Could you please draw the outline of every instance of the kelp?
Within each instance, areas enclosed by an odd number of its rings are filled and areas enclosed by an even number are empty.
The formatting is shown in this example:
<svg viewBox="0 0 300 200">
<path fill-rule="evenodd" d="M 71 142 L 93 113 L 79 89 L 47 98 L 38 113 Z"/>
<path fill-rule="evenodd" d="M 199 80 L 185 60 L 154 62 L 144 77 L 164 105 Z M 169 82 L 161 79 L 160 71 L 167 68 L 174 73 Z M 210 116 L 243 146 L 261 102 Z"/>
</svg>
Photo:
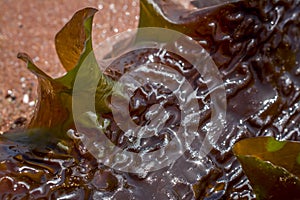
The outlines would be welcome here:
<svg viewBox="0 0 300 200">
<path fill-rule="evenodd" d="M 207 157 L 199 161 L 194 151 L 189 151 L 173 165 L 164 169 L 144 175 L 117 172 L 97 162 L 79 141 L 73 139 L 77 137 L 74 123 L 72 105 L 73 87 L 78 71 L 85 65 L 84 60 L 89 59 L 89 71 L 83 74 L 87 81 L 81 86 L 88 87 L 90 81 L 99 80 L 98 84 L 88 89 L 95 92 L 95 104 L 97 115 L 109 116 L 111 111 L 109 102 L 115 83 L 114 79 L 107 76 L 122 75 L 121 70 L 114 74 L 104 73 L 100 71 L 93 53 L 91 33 L 92 29 L 92 22 L 96 9 L 86 8 L 77 12 L 55 38 L 56 49 L 61 62 L 67 73 L 62 77 L 53 79 L 38 68 L 27 54 L 21 53 L 17 56 L 27 63 L 27 68 L 38 77 L 39 86 L 38 101 L 33 118 L 25 130 L 6 133 L 0 136 L 0 197 L 4 199 L 12 197 L 29 199 L 66 197 L 71 196 L 78 199 L 101 198 L 110 197 L 118 199 L 147 198 L 154 194 L 156 198 L 193 199 L 229 199 L 248 198 L 272 199 L 299 198 L 299 143 L 286 141 L 288 139 L 299 140 L 297 129 L 299 122 L 299 50 L 300 41 L 299 28 L 299 1 L 237 1 L 206 7 L 196 1 L 192 2 L 198 9 L 188 10 L 170 1 L 154 0 L 141 0 L 139 27 L 162 27 L 178 31 L 191 37 L 206 49 L 220 70 L 226 88 L 228 103 L 226 130 Z M 125 64 L 136 66 L 129 61 L 139 61 L 145 57 L 136 56 L 140 54 L 154 53 L 140 50 L 137 54 L 131 53 L 125 55 L 126 59 L 115 63 L 116 69 L 123 69 Z M 117 142 L 121 139 L 119 129 L 110 124 L 107 128 L 107 137 Z M 146 109 L 147 103 L 141 104 L 142 108 L 133 110 L 136 116 Z M 233 150 L 248 178 L 246 178 L 231 151 L 235 142 Z M 282 141 L 258 136 L 272 135 L 283 140 Z M 138 91 L 139 99 L 146 100 L 142 93 Z M 240 140 L 245 137 L 259 137 L 247 140 Z M 203 130 L 199 128 L 199 135 L 203 136 Z M 137 118 L 137 122 L 142 123 L 144 119 Z M 96 130 L 87 128 L 91 133 Z M 199 125 L 204 125 L 205 119 Z M 254 197 L 252 188 L 256 194 Z"/>
<path fill-rule="evenodd" d="M 233 149 L 235 154 L 241 163 L 244 171 L 249 179 L 257 196 L 257 199 L 299 199 L 300 183 L 300 142 L 286 141 L 278 141 L 271 137 L 258 137 L 256 138 L 251 138 L 242 140 L 236 143 Z"/>
<path fill-rule="evenodd" d="M 101 113 L 109 111 L 108 103 L 106 99 L 111 93 L 114 83 L 101 72 L 94 57 L 92 49 L 92 40 L 91 36 L 93 15 L 98 11 L 93 8 L 85 8 L 75 13 L 71 20 L 56 35 L 55 40 L 56 50 L 63 67 L 68 71 L 64 76 L 54 79 L 49 76 L 36 66 L 30 57 L 25 53 L 19 53 L 17 57 L 27 63 L 27 68 L 38 77 L 38 94 L 37 105 L 35 109 L 33 117 L 28 125 L 27 129 L 45 129 L 53 131 L 53 137 L 63 138 L 67 138 L 65 133 L 70 129 L 75 127 L 73 119 L 72 104 L 73 86 L 77 73 L 83 62 L 88 56 L 91 62 L 89 67 L 94 77 L 99 80 L 97 87 L 96 102 L 97 111 Z M 87 80 L 91 78 L 90 74 L 83 74 Z M 30 137 L 34 131 L 28 131 L 28 137 Z M 10 134 L 9 138 L 13 138 L 12 134 Z"/>
<path fill-rule="evenodd" d="M 140 28 L 152 26 L 173 29 L 188 35 L 199 42 L 210 53 L 220 70 L 224 75 L 224 80 L 229 80 L 232 74 L 241 74 L 241 70 L 246 70 L 250 77 L 255 76 L 246 81 L 240 80 L 239 89 L 227 93 L 229 104 L 238 107 L 231 116 L 248 115 L 248 119 L 240 118 L 241 124 L 236 123 L 237 127 L 243 125 L 247 127 L 246 133 L 258 138 L 242 140 L 235 145 L 234 152 L 241 164 L 244 171 L 249 179 L 258 199 L 300 199 L 299 180 L 299 143 L 287 141 L 278 141 L 272 138 L 258 137 L 268 133 L 281 135 L 283 130 L 281 126 L 277 130 L 280 119 L 276 119 L 281 111 L 285 113 L 296 108 L 291 118 L 295 119 L 294 126 L 298 127 L 299 119 L 299 91 L 299 78 L 296 78 L 297 65 L 299 61 L 299 20 L 291 21 L 290 15 L 283 11 L 290 9 L 294 12 L 299 11 L 299 3 L 293 1 L 290 5 L 285 2 L 278 2 L 277 9 L 271 9 L 276 3 L 268 1 L 237 1 L 231 4 L 227 4 L 207 7 L 200 1 L 192 2 L 198 9 L 191 10 L 183 8 L 179 5 L 171 1 L 153 0 L 141 0 Z M 213 196 L 212 191 L 206 184 L 210 184 L 202 180 L 193 185 L 194 194 L 200 199 L 208 193 Z M 275 100 L 268 100 L 263 103 L 263 108 L 256 107 L 255 100 L 247 102 L 243 100 L 259 98 L 264 95 L 258 91 L 275 91 Z M 253 97 L 249 91 L 244 95 L 238 96 L 244 88 L 249 86 L 258 92 Z M 224 189 L 224 184 L 216 184 L 214 192 L 218 194 L 220 187 Z M 277 124 L 271 125 L 272 121 L 276 120 Z M 284 32 L 294 29 L 287 34 Z M 292 79 L 291 84 L 286 84 Z M 290 118 L 286 114 L 284 118 Z M 299 134 L 293 138 L 299 138 Z M 206 186 L 209 192 L 205 191 Z M 261 110 L 255 114 L 256 110 Z"/>
</svg>

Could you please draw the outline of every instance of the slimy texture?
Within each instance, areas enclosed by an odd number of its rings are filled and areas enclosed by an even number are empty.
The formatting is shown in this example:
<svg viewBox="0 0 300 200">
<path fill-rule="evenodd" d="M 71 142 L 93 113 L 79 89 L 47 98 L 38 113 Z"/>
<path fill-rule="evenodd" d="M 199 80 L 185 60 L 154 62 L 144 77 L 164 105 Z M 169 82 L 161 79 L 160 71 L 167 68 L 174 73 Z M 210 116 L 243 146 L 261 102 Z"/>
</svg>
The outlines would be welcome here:
<svg viewBox="0 0 300 200">
<path fill-rule="evenodd" d="M 71 197 L 75 199 L 163 199 L 254 199 L 255 197 L 248 180 L 242 171 L 241 167 L 231 150 L 234 143 L 243 138 L 259 136 L 273 136 L 278 139 L 289 140 L 300 140 L 300 104 L 300 1 L 269 1 L 242 1 L 205 9 L 191 11 L 181 16 L 173 17 L 172 27 L 185 26 L 184 33 L 192 37 L 200 43 L 212 57 L 222 76 L 227 96 L 227 108 L 226 127 L 212 151 L 204 158 L 199 158 L 196 151 L 201 144 L 194 142 L 186 152 L 172 165 L 153 172 L 144 172 L 135 174 L 117 171 L 100 164 L 83 146 L 79 140 L 72 141 L 68 153 L 58 147 L 53 147 L 51 152 L 45 152 L 29 151 L 25 146 L 0 142 L 0 198 L 35 199 L 48 197 L 54 199 L 65 197 Z M 131 117 L 136 124 L 142 125 L 147 123 L 146 114 L 152 111 L 147 108 L 161 101 L 165 101 L 164 108 L 172 114 L 165 125 L 172 127 L 174 132 L 180 120 L 180 111 L 176 99 L 169 90 L 153 83 L 149 83 L 135 91 L 129 105 Z M 157 59 L 155 50 L 131 51 L 127 56 L 117 59 L 105 73 L 115 80 L 132 67 L 138 66 L 146 62 L 149 57 Z M 207 107 L 210 99 L 201 99 L 201 95 L 205 94 L 205 84 L 199 80 L 199 74 L 193 72 L 193 68 L 186 63 L 184 73 L 190 74 L 188 79 L 194 88 L 198 88 L 199 106 L 203 113 L 199 125 L 199 139 L 206 134 L 205 126 L 210 116 L 210 111 Z M 131 139 L 124 137 L 123 133 L 114 121 L 110 113 L 101 115 L 110 122 L 105 132 L 106 136 L 117 145 L 124 148 L 131 143 Z M 134 152 L 145 151 L 152 151 L 164 145 L 165 138 L 172 139 L 172 134 L 166 133 L 145 140 L 145 146 L 136 146 L 130 150 Z M 177 63 L 185 61 L 171 54 L 167 54 L 162 59 L 166 65 L 175 68 Z"/>
</svg>

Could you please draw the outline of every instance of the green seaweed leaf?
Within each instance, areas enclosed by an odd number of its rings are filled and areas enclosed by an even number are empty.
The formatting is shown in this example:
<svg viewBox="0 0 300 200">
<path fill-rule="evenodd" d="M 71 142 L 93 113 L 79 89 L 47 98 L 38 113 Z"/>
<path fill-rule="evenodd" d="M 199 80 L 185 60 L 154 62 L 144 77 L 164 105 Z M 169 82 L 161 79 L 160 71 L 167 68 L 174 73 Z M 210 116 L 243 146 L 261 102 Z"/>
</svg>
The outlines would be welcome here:
<svg viewBox="0 0 300 200">
<path fill-rule="evenodd" d="M 28 55 L 24 53 L 19 53 L 18 57 L 27 63 L 28 69 L 36 75 L 38 79 L 38 100 L 35 109 L 33 117 L 30 122 L 28 126 L 29 129 L 40 128 L 54 128 L 58 131 L 65 130 L 71 127 L 71 124 L 66 123 L 71 115 L 71 97 L 72 91 L 67 87 L 63 84 L 52 78 L 47 75 L 36 66 Z"/>
<path fill-rule="evenodd" d="M 197 40 L 199 37 L 199 31 L 204 33 L 207 28 L 201 26 L 205 26 L 205 20 L 210 17 L 211 13 L 220 12 L 217 7 L 222 7 L 222 9 L 230 11 L 234 6 L 225 3 L 224 1 L 219 1 L 217 0 L 212 2 L 204 1 L 198 2 L 195 9 L 185 9 L 182 5 L 178 4 L 173 1 L 155 0 L 140 0 L 140 12 L 139 27 L 160 27 L 175 30 L 182 33 L 192 37 Z M 231 2 L 235 2 L 238 0 L 231 0 Z M 195 2 L 191 2 L 191 4 L 195 5 Z M 202 31 L 198 29 L 201 27 Z"/>
<path fill-rule="evenodd" d="M 140 12 L 139 27 L 159 27 L 166 28 L 174 30 L 181 32 L 186 33 L 188 32 L 190 27 L 188 27 L 182 22 L 172 14 L 168 14 L 168 11 L 172 11 L 172 13 L 176 13 L 176 16 L 181 16 L 184 12 L 182 6 L 180 6 L 171 1 L 161 1 L 145 0 L 141 0 L 140 3 Z"/>
<path fill-rule="evenodd" d="M 111 93 L 114 83 L 111 79 L 105 76 L 100 70 L 97 64 L 93 51 L 91 34 L 93 17 L 97 10 L 93 8 L 85 8 L 75 13 L 72 18 L 55 37 L 56 49 L 63 66 L 68 72 L 62 77 L 54 79 L 49 76 L 36 66 L 30 57 L 25 53 L 19 53 L 17 57 L 27 63 L 27 68 L 38 77 L 38 99 L 34 114 L 27 128 L 27 131 L 18 131 L 1 136 L 2 139 L 6 139 L 17 142 L 29 144 L 31 143 L 36 145 L 51 142 L 57 143 L 67 138 L 66 131 L 71 128 L 75 128 L 72 109 L 73 87 L 79 69 L 83 67 L 91 69 L 89 73 L 80 74 L 85 80 L 89 80 L 92 74 L 93 78 L 99 82 L 96 86 L 95 105 L 97 113 L 109 112 L 110 110 L 107 99 Z M 38 139 L 42 135 L 46 136 L 51 131 L 52 139 L 45 137 Z M 89 62 L 83 62 L 88 58 Z M 22 138 L 19 134 L 23 134 Z"/>
<path fill-rule="evenodd" d="M 60 60 L 64 68 L 69 71 L 75 67 L 79 59 L 82 54 L 84 47 L 89 48 L 84 51 L 91 51 L 91 34 L 90 32 L 92 19 L 97 10 L 93 8 L 86 8 L 75 13 L 70 21 L 56 34 L 55 39 L 55 44 L 57 53 Z"/>
<path fill-rule="evenodd" d="M 243 170 L 249 179 L 258 199 L 299 199 L 300 189 L 300 165 L 299 161 L 300 147 L 300 142 L 284 141 L 278 141 L 271 137 L 257 137 L 242 140 L 235 144 L 233 150 L 239 161 L 241 162 Z"/>
</svg>

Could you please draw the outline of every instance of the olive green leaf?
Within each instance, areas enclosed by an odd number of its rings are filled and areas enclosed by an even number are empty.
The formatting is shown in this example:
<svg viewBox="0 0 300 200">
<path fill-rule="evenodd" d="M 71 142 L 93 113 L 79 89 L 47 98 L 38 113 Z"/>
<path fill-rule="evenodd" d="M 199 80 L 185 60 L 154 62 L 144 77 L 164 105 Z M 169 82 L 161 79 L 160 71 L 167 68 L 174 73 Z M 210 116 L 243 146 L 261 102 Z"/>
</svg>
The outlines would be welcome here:
<svg viewBox="0 0 300 200">
<path fill-rule="evenodd" d="M 236 143 L 233 149 L 233 152 L 241 163 L 243 170 L 249 179 L 258 199 L 295 199 L 299 198 L 300 192 L 300 161 L 299 163 L 300 146 L 300 142 L 284 141 L 278 141 L 271 137 L 256 137 L 242 140 Z"/>
<path fill-rule="evenodd" d="M 54 79 L 53 79 L 47 75 L 36 66 L 28 55 L 24 53 L 19 53 L 17 57 L 28 63 L 27 64 L 28 69 L 36 75 L 38 79 L 38 98 L 36 107 L 34 113 L 33 117 L 30 122 L 28 126 L 29 129 L 36 128 L 51 128 L 55 127 L 59 131 L 68 129 L 72 125 L 68 122 L 69 118 L 72 118 L 71 107 L 71 97 L 72 91 L 66 87 L 66 86 Z"/>
<path fill-rule="evenodd" d="M 182 6 L 180 6 L 171 1 L 159 1 L 145 0 L 141 0 L 140 3 L 140 10 L 139 27 L 159 27 L 166 28 L 174 30 L 185 33 L 189 31 L 187 26 L 183 24 L 184 23 L 175 18 L 172 18 L 172 15 L 168 14 L 168 10 L 172 11 L 172 13 L 176 13 L 176 16 L 179 16 L 184 12 Z"/>
<path fill-rule="evenodd" d="M 178 4 L 173 1 L 155 0 L 140 0 L 140 10 L 139 27 L 158 27 L 170 29 L 177 31 L 192 37 L 197 40 L 199 37 L 199 27 L 201 27 L 203 34 L 210 28 L 204 23 L 206 18 L 210 18 L 211 13 L 218 12 L 218 6 L 225 10 L 229 10 L 233 8 L 222 1 L 215 1 L 207 3 L 209 1 L 203 2 L 198 2 L 197 9 L 185 9 L 182 5 Z M 236 2 L 236 0 L 231 0 L 231 2 Z M 195 5 L 195 2 L 191 2 L 191 4 Z"/>
<path fill-rule="evenodd" d="M 86 30 L 84 27 L 87 20 L 91 20 L 94 15 L 97 11 L 96 9 L 92 8 L 86 8 L 75 13 L 71 20 L 56 34 L 55 39 L 55 44 L 57 53 L 60 60 L 64 68 L 68 71 L 74 68 L 78 61 L 83 51 L 85 44 L 90 38 L 90 33 L 87 31 L 91 28 L 86 26 Z"/>
<path fill-rule="evenodd" d="M 61 133 L 66 132 L 69 128 L 74 128 L 74 124 L 72 112 L 72 104 L 73 86 L 79 69 L 85 64 L 90 64 L 94 78 L 99 81 L 96 90 L 96 110 L 98 113 L 110 111 L 109 110 L 107 99 L 113 87 L 113 82 L 100 71 L 93 53 L 91 33 L 92 29 L 92 22 L 96 9 L 92 8 L 86 8 L 77 12 L 56 36 L 55 40 L 57 53 L 64 67 L 68 72 L 62 77 L 55 79 L 52 78 L 46 74 L 35 65 L 27 54 L 19 52 L 18 57 L 27 63 L 28 69 L 36 75 L 39 83 L 38 88 L 38 100 L 34 115 L 29 125 L 28 129 L 40 128 L 47 129 L 51 129 L 55 132 Z M 90 73 L 84 75 L 86 81 L 90 79 Z M 89 63 L 83 61 L 88 57 Z"/>
</svg>

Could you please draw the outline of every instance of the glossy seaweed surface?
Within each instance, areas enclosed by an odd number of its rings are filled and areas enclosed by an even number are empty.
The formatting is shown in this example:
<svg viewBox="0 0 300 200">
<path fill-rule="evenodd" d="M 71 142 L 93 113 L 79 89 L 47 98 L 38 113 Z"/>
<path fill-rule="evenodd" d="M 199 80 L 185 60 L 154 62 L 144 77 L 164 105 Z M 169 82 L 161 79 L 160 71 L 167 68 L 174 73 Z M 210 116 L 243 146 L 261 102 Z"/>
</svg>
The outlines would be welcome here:
<svg viewBox="0 0 300 200">
<path fill-rule="evenodd" d="M 207 157 L 199 159 L 194 150 L 199 144 L 193 143 L 187 152 L 172 165 L 154 172 L 144 172 L 137 174 L 116 171 L 100 164 L 83 146 L 79 139 L 67 140 L 64 144 L 60 143 L 37 148 L 30 148 L 25 144 L 0 140 L 0 199 L 160 199 L 256 199 L 249 182 L 232 151 L 233 144 L 243 138 L 259 136 L 273 136 L 278 139 L 300 141 L 300 63 L 300 1 L 268 1 L 242 1 L 209 8 L 174 12 L 175 8 L 161 1 L 155 1 L 163 15 L 161 24 L 148 21 L 146 26 L 161 26 L 178 30 L 194 38 L 209 52 L 221 72 L 227 96 L 227 108 L 226 127 L 218 141 Z M 180 117 L 178 103 L 170 91 L 152 83 L 137 89 L 130 101 L 131 116 L 137 124 L 145 124 L 145 115 L 149 107 L 159 101 L 165 101 L 164 108 L 172 113 L 167 125 L 176 130 Z M 116 60 L 105 73 L 116 80 L 128 70 L 146 62 L 150 55 L 155 59 L 180 71 L 176 62 L 185 62 L 171 53 L 160 55 L 153 49 L 133 51 Z M 104 133 L 116 144 L 122 147 L 129 145 L 131 141 L 122 135 L 123 133 L 114 121 L 113 116 L 109 113 L 102 116 L 112 122 Z M 172 139 L 172 134 L 166 130 L 162 137 L 153 137 L 144 142 L 148 148 L 136 147 L 129 150 L 133 151 L 154 150 L 162 145 L 165 137 Z M 199 76 L 187 62 L 182 73 L 187 76 L 194 87 L 205 91 L 205 83 L 199 81 Z M 204 111 L 199 128 L 199 138 L 206 134 L 203 128 L 210 115 L 209 109 Z M 209 101 L 199 101 L 200 108 L 205 109 Z M 147 1 L 142 1 L 140 5 L 149 6 Z M 198 93 L 200 99 L 202 93 Z"/>
</svg>

